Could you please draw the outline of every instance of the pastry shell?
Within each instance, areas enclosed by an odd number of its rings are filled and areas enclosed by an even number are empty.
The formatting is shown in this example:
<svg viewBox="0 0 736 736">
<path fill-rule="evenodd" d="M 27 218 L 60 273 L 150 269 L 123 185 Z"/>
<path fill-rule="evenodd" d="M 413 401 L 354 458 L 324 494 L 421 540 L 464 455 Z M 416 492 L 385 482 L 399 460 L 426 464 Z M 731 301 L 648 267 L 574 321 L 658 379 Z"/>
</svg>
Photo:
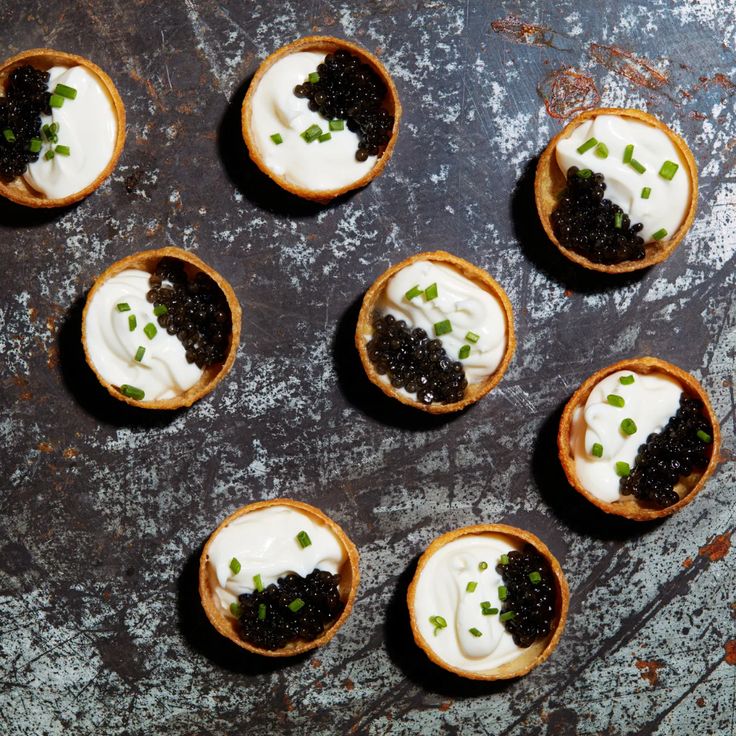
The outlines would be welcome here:
<svg viewBox="0 0 736 736">
<path fill-rule="evenodd" d="M 82 340 L 86 361 L 100 382 L 114 398 L 139 408 L 172 410 L 190 406 L 195 402 L 212 391 L 230 370 L 235 359 L 240 337 L 242 314 L 238 300 L 231 286 L 226 280 L 194 254 L 176 247 L 165 247 L 160 249 L 137 252 L 114 263 L 103 272 L 95 281 L 88 294 L 82 317 Z M 98 289 L 109 279 L 127 269 L 139 269 L 153 273 L 159 261 L 164 257 L 172 258 L 184 263 L 185 270 L 189 276 L 201 271 L 210 276 L 224 294 L 230 311 L 232 326 L 229 348 L 225 362 L 207 366 L 196 384 L 175 398 L 146 401 L 133 399 L 122 394 L 117 387 L 107 381 L 97 370 L 88 351 L 86 328 L 87 313 L 92 300 Z"/>
<path fill-rule="evenodd" d="M 642 357 L 623 360 L 601 369 L 588 378 L 574 393 L 564 408 L 560 423 L 557 442 L 560 460 L 569 483 L 586 499 L 603 511 L 637 521 L 645 521 L 662 518 L 671 515 L 692 501 L 718 465 L 721 436 L 719 424 L 705 390 L 693 376 L 674 365 L 658 358 Z M 640 374 L 662 373 L 678 381 L 686 393 L 701 400 L 712 429 L 711 457 L 703 473 L 696 472 L 678 482 L 674 489 L 681 498 L 678 502 L 662 509 L 642 503 L 632 494 L 612 503 L 602 501 L 587 490 L 579 480 L 575 470 L 575 461 L 570 441 L 574 409 L 584 405 L 595 386 L 608 376 L 620 370 L 630 370 Z"/>
<path fill-rule="evenodd" d="M 200 558 L 199 575 L 199 591 L 202 605 L 209 620 L 218 632 L 240 647 L 252 653 L 270 657 L 284 657 L 298 655 L 319 647 L 329 642 L 350 615 L 355 599 L 359 583 L 359 556 L 357 548 L 339 525 L 317 508 L 306 503 L 290 499 L 283 498 L 256 502 L 242 507 L 227 517 L 212 534 L 205 545 Z M 236 620 L 223 613 L 215 592 L 216 580 L 208 565 L 210 545 L 219 532 L 235 520 L 249 513 L 273 506 L 285 506 L 310 516 L 320 523 L 328 527 L 338 539 L 346 552 L 347 558 L 339 572 L 340 576 L 340 593 L 345 606 L 339 618 L 317 639 L 307 642 L 301 641 L 291 642 L 281 649 L 269 650 L 255 646 L 239 637 Z"/>
<path fill-rule="evenodd" d="M 546 545 L 537 537 L 528 531 L 504 524 L 479 524 L 453 530 L 442 535 L 434 540 L 419 558 L 416 571 L 407 591 L 407 601 L 412 632 L 416 643 L 425 653 L 433 663 L 444 669 L 467 679 L 490 681 L 516 678 L 524 675 L 545 661 L 556 647 L 563 633 L 569 605 L 569 588 L 561 567 Z M 522 546 L 527 543 L 534 547 L 546 561 L 554 579 L 556 592 L 555 617 L 549 634 L 526 649 L 515 659 L 496 667 L 481 671 L 470 671 L 450 665 L 437 655 L 422 635 L 417 622 L 414 599 L 419 578 L 429 559 L 441 548 L 460 537 L 481 534 L 492 534 L 505 536 Z"/>
<path fill-rule="evenodd" d="M 669 257 L 682 240 L 692 224 L 696 213 L 698 193 L 698 171 L 693 155 L 685 141 L 662 122 L 652 115 L 636 109 L 610 108 L 596 108 L 582 113 L 565 126 L 550 142 L 540 157 L 537 167 L 535 181 L 535 196 L 538 213 L 543 227 L 549 238 L 565 257 L 585 268 L 606 273 L 624 273 L 646 268 L 662 261 Z M 652 242 L 645 245 L 645 257 L 639 261 L 630 260 L 615 264 L 597 263 L 578 253 L 563 246 L 557 238 L 552 227 L 551 216 L 557 204 L 559 195 L 566 185 L 566 177 L 558 165 L 555 153 L 557 144 L 561 139 L 568 138 L 581 123 L 602 115 L 614 115 L 634 119 L 661 130 L 672 142 L 685 163 L 685 169 L 691 184 L 691 199 L 683 223 L 669 240 Z"/>
<path fill-rule="evenodd" d="M 107 164 L 94 181 L 81 190 L 62 198 L 49 198 L 33 189 L 21 175 L 8 183 L 0 180 L 0 195 L 18 204 L 33 208 L 47 208 L 68 206 L 83 199 L 96 190 L 111 173 L 115 167 L 123 148 L 126 134 L 126 118 L 124 104 L 111 78 L 99 67 L 92 62 L 78 55 L 44 48 L 27 50 L 8 59 L 0 64 L 0 91 L 4 92 L 9 75 L 17 67 L 29 64 L 45 72 L 53 66 L 82 66 L 94 74 L 108 93 L 114 109 L 117 121 L 117 134 L 113 152 Z"/>
<path fill-rule="evenodd" d="M 269 56 L 261 63 L 252 80 L 243 102 L 241 116 L 242 134 L 252 160 L 260 170 L 282 188 L 299 197 L 324 204 L 335 198 L 355 189 L 365 186 L 381 173 L 391 157 L 396 142 L 402 110 L 396 87 L 390 75 L 378 58 L 360 46 L 340 38 L 328 36 L 309 36 L 297 40 L 280 48 Z M 259 150 L 251 129 L 251 103 L 256 89 L 262 78 L 274 63 L 293 53 L 310 51 L 328 54 L 339 50 L 343 50 L 358 58 L 375 72 L 385 84 L 387 91 L 385 107 L 394 118 L 394 124 L 390 139 L 384 151 L 371 170 L 359 179 L 338 189 L 326 190 L 312 190 L 292 183 L 269 168 Z"/>
<path fill-rule="evenodd" d="M 476 402 L 497 385 L 507 369 L 513 355 L 516 343 L 514 332 L 512 306 L 504 290 L 487 272 L 463 259 L 444 251 L 419 253 L 391 267 L 376 280 L 365 294 L 358 319 L 355 341 L 363 367 L 370 381 L 387 395 L 405 404 L 432 414 L 441 414 L 459 411 Z M 447 404 L 435 403 L 427 405 L 400 393 L 377 372 L 368 355 L 367 344 L 373 333 L 372 318 L 378 301 L 386 285 L 393 275 L 417 261 L 432 261 L 449 266 L 496 298 L 505 314 L 507 343 L 503 358 L 494 373 L 481 383 L 468 384 L 464 398 L 460 401 Z"/>
</svg>

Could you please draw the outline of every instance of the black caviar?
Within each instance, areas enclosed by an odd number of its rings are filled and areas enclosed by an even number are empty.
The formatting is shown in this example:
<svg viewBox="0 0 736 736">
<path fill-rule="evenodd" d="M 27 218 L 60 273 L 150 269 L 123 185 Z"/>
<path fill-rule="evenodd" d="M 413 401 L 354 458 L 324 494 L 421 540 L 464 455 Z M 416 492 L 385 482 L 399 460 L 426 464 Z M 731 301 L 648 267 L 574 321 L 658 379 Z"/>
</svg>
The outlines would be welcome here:
<svg viewBox="0 0 736 736">
<path fill-rule="evenodd" d="M 29 65 L 15 68 L 9 75 L 4 97 L 0 97 L 0 177 L 6 181 L 11 181 L 25 172 L 28 164 L 37 160 L 40 153 L 30 151 L 32 137 L 40 140 L 41 128 L 41 114 L 50 114 L 50 94 L 47 88 L 49 77 L 48 72 L 40 71 Z"/>
<path fill-rule="evenodd" d="M 276 650 L 295 640 L 312 641 L 322 635 L 328 625 L 338 618 L 344 607 L 339 591 L 339 576 L 316 568 L 305 577 L 292 573 L 278 580 L 278 584 L 271 584 L 263 590 L 239 596 L 239 633 L 241 638 L 255 646 L 269 650 Z"/>
<path fill-rule="evenodd" d="M 467 382 L 462 364 L 458 361 L 452 361 L 445 351 L 439 339 L 430 339 L 425 330 L 418 328 L 410 329 L 403 320 L 397 321 L 391 314 L 374 318 L 373 327 L 374 333 L 367 347 L 369 357 L 380 375 L 386 375 L 394 388 L 403 388 L 410 393 L 416 393 L 419 401 L 424 404 L 457 402 L 463 398 Z"/>
<path fill-rule="evenodd" d="M 316 71 L 319 77 L 317 82 L 306 81 L 295 87 L 294 94 L 298 97 L 309 99 L 309 109 L 317 111 L 328 120 L 346 120 L 348 129 L 359 135 L 359 143 L 356 155 L 357 161 L 365 161 L 370 155 L 381 156 L 391 137 L 394 121 L 394 117 L 381 106 L 387 92 L 385 84 L 372 68 L 344 50 L 339 50 L 327 55 L 323 63 L 319 64 Z"/>
<path fill-rule="evenodd" d="M 551 217 L 554 233 L 563 246 L 580 254 L 597 263 L 612 264 L 643 259 L 645 255 L 644 239 L 637 234 L 644 228 L 641 223 L 632 225 L 629 216 L 618 206 L 603 197 L 606 186 L 603 175 L 573 166 L 567 171 L 567 184 Z"/>
<path fill-rule="evenodd" d="M 199 368 L 223 362 L 227 355 L 232 327 L 231 314 L 225 297 L 221 289 L 207 274 L 200 272 L 190 280 L 181 261 L 170 258 L 162 258 L 149 280 L 151 288 L 147 294 L 147 300 L 154 304 L 154 309 L 163 305 L 167 310 L 158 316 L 158 324 L 172 335 L 176 335 L 186 349 L 186 358 L 189 363 L 196 363 Z"/>
<path fill-rule="evenodd" d="M 661 508 L 677 503 L 679 497 L 674 488 L 680 478 L 687 476 L 695 470 L 704 470 L 711 456 L 712 428 L 704 413 L 703 403 L 700 399 L 687 397 L 683 392 L 678 410 L 661 432 L 650 434 L 645 443 L 640 446 L 631 472 L 620 480 L 620 492 L 625 495 L 633 494 L 636 498 Z"/>
<path fill-rule="evenodd" d="M 552 574 L 546 561 L 533 546 L 526 544 L 522 551 L 513 550 L 507 554 L 508 560 L 507 564 L 498 563 L 496 570 L 502 577 L 506 591 L 506 596 L 500 613 L 501 619 L 506 629 L 512 636 L 515 644 L 520 647 L 529 647 L 537 640 L 545 637 L 549 634 L 555 613 L 555 586 Z"/>
</svg>

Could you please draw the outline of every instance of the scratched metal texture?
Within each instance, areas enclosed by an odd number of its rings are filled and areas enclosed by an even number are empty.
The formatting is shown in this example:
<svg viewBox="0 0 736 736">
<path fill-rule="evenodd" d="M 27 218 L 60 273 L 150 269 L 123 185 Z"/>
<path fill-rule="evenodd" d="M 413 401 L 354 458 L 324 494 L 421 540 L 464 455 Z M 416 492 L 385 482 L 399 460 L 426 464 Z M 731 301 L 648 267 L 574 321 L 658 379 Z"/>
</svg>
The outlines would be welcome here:
<svg viewBox="0 0 736 736">
<path fill-rule="evenodd" d="M 48 213 L 0 204 L 0 245 L 3 261 L 0 570 L 0 733 L 5 734 L 457 733 L 562 736 L 645 734 L 733 735 L 736 661 L 736 579 L 729 537 L 734 526 L 734 406 L 736 202 L 736 13 L 730 0 L 470 2 L 251 2 L 87 0 L 77 3 L 1 0 L 2 56 L 45 45 L 84 54 L 112 74 L 127 105 L 129 138 L 116 172 L 98 192 L 74 208 Z M 693 229 L 669 261 L 638 275 L 612 279 L 579 271 L 555 253 L 539 228 L 532 202 L 533 163 L 573 102 L 549 100 L 557 84 L 580 86 L 580 103 L 641 107 L 659 116 L 689 141 L 701 171 L 700 208 Z M 692 372 L 707 388 L 723 426 L 724 450 L 719 470 L 696 501 L 665 522 L 635 525 L 599 514 L 566 486 L 555 455 L 554 440 L 561 407 L 581 380 L 604 364 L 639 353 L 664 357 Z M 353 38 L 381 56 L 399 87 L 405 115 L 396 151 L 384 175 L 367 188 L 326 208 L 299 202 L 279 192 L 249 165 L 238 130 L 239 103 L 259 60 L 282 44 L 315 31 Z M 185 412 L 153 415 L 129 410 L 100 391 L 80 357 L 80 313 L 87 288 L 107 265 L 135 250 L 170 244 L 192 249 L 231 279 L 244 312 L 242 344 L 233 371 L 216 392 Z M 566 570 L 572 594 L 568 628 L 551 660 L 521 680 L 493 685 L 467 683 L 432 667 L 411 640 L 403 598 L 417 556 L 436 534 L 475 522 L 507 522 L 532 530 L 548 543 Z M 223 517 L 249 501 L 288 495 L 316 504 L 341 523 L 360 548 L 362 581 L 354 613 L 330 645 L 304 658 L 275 662 L 248 657 L 216 634 L 203 617 L 195 590 L 200 545 Z M 355 357 L 353 334 L 361 293 L 385 267 L 419 250 L 442 247 L 487 268 L 505 287 L 514 306 L 518 345 L 510 370 L 494 392 L 459 417 L 430 418 L 402 409 L 369 386 Z"/>
</svg>

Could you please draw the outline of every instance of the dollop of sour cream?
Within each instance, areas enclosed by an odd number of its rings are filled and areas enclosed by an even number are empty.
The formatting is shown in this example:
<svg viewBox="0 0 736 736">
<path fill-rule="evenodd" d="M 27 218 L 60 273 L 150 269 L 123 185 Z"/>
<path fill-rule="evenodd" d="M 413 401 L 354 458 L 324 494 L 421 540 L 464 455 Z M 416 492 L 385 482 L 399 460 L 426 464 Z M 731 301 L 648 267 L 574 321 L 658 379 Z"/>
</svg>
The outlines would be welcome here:
<svg viewBox="0 0 736 736">
<path fill-rule="evenodd" d="M 593 388 L 584 406 L 575 408 L 572 418 L 570 440 L 578 479 L 588 492 L 605 502 L 612 503 L 622 499 L 619 490 L 620 477 L 616 470 L 616 463 L 623 462 L 633 469 L 638 449 L 651 433 L 660 433 L 678 410 L 683 387 L 671 377 L 657 373 L 642 375 L 632 371 L 619 371 L 608 376 Z M 629 435 L 621 426 L 625 419 L 633 420 L 636 431 Z M 608 400 L 609 396 L 619 397 L 624 403 L 623 407 L 617 405 Z M 593 454 L 594 445 L 599 445 L 600 458 Z"/>
<path fill-rule="evenodd" d="M 237 601 L 239 594 L 253 593 L 256 588 L 254 578 L 259 574 L 264 588 L 292 572 L 304 577 L 316 569 L 336 574 L 347 559 L 345 548 L 330 528 L 311 516 L 291 507 L 274 505 L 248 513 L 238 518 L 217 533 L 209 547 L 209 565 L 216 582 L 215 591 L 223 610 L 230 616 L 230 605 Z M 312 543 L 303 548 L 297 537 L 304 530 Z M 235 558 L 241 566 L 235 574 L 230 564 Z"/>
<path fill-rule="evenodd" d="M 172 398 L 182 393 L 197 383 L 203 372 L 196 364 L 187 362 L 185 348 L 178 338 L 159 326 L 151 304 L 145 298 L 150 288 L 148 272 L 135 269 L 127 269 L 109 279 L 95 292 L 87 309 L 85 324 L 88 353 L 98 373 L 111 384 L 119 387 L 125 384 L 144 390 L 144 401 Z M 143 329 L 150 324 L 156 328 L 156 335 L 150 339 Z M 146 350 L 139 362 L 135 358 L 140 346 Z M 128 305 L 130 310 L 120 311 L 119 305 Z M 136 326 L 131 331 L 131 320 Z"/>
<path fill-rule="evenodd" d="M 498 300 L 491 294 L 449 266 L 431 261 L 417 261 L 402 269 L 390 278 L 377 304 L 378 311 L 406 321 L 407 325 L 424 329 L 430 338 L 435 338 L 435 324 L 450 320 L 451 331 L 438 337 L 451 360 L 458 360 L 462 346 L 469 346 L 469 355 L 461 360 L 468 383 L 481 383 L 498 368 L 506 349 L 507 341 L 505 314 Z M 437 296 L 427 301 L 423 291 L 436 284 Z M 416 286 L 423 292 L 409 300 L 406 294 Z"/>
<path fill-rule="evenodd" d="M 430 557 L 422 570 L 415 589 L 414 608 L 417 626 L 428 645 L 438 657 L 450 665 L 468 671 L 479 671 L 494 668 L 514 659 L 524 650 L 516 645 L 497 614 L 483 615 L 481 602 L 488 602 L 500 611 L 502 606 L 497 589 L 503 585 L 503 579 L 495 569 L 502 555 L 519 548 L 509 539 L 494 533 L 462 536 L 446 544 Z M 448 627 L 439 629 L 430 618 L 438 615 L 445 619 Z M 478 583 L 473 591 L 467 589 L 470 582 Z M 482 561 L 489 566 L 482 571 L 478 568 Z M 471 628 L 481 633 L 480 637 L 471 633 Z"/>
<path fill-rule="evenodd" d="M 644 229 L 638 234 L 647 242 L 652 242 L 654 234 L 663 229 L 668 233 L 659 240 L 667 240 L 673 236 L 682 224 L 690 205 L 691 185 L 687 164 L 670 138 L 661 130 L 643 122 L 615 115 L 601 115 L 579 124 L 570 137 L 559 141 L 556 148 L 556 158 L 562 172 L 566 174 L 570 166 L 574 166 L 603 174 L 606 186 L 605 196 L 629 215 L 632 223 L 642 223 Z M 577 149 L 591 138 L 606 145 L 609 156 L 601 159 L 595 152 L 595 146 L 580 154 Z M 626 146 L 634 145 L 633 158 L 644 166 L 647 171 L 640 173 L 623 160 Z M 671 161 L 679 167 L 670 181 L 659 174 L 665 161 Z M 645 187 L 650 190 L 648 198 L 641 196 Z"/>
<path fill-rule="evenodd" d="M 326 55 L 318 52 L 297 52 L 280 59 L 269 68 L 259 82 L 252 98 L 251 127 L 256 146 L 268 168 L 294 185 L 316 192 L 342 188 L 362 178 L 372 169 L 378 159 L 375 155 L 362 162 L 357 161 L 355 156 L 360 138 L 345 125 L 341 131 L 329 131 L 329 122 L 317 112 L 309 110 L 309 100 L 295 96 L 294 88 L 307 80 L 309 74 L 316 71 L 318 65 L 324 61 Z M 332 138 L 324 142 L 314 141 L 307 143 L 300 135 L 315 123 Z M 270 137 L 279 133 L 284 141 L 277 145 Z"/>
</svg>

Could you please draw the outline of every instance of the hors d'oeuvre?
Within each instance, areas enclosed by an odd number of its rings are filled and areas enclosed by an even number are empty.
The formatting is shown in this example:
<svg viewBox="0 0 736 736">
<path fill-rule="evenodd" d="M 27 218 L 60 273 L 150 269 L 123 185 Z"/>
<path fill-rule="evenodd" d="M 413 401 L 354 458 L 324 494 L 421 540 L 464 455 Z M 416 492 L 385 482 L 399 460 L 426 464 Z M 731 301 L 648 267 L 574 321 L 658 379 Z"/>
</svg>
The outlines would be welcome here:
<svg viewBox="0 0 736 736">
<path fill-rule="evenodd" d="M 218 631 L 239 646 L 253 653 L 275 657 L 296 655 L 326 644 L 350 615 L 359 582 L 358 553 L 356 547 L 339 526 L 318 509 L 308 504 L 288 499 L 277 499 L 254 503 L 239 509 L 225 519 L 210 537 L 202 552 L 199 573 L 199 591 L 203 607 L 210 621 Z"/>
<path fill-rule="evenodd" d="M 515 346 L 512 307 L 502 287 L 483 270 L 447 252 L 438 251 L 421 253 L 389 268 L 367 291 L 360 311 L 355 338 L 363 366 L 370 380 L 385 393 L 403 403 L 431 413 L 446 413 L 460 410 L 484 396 L 500 381 L 512 357 Z"/>
<path fill-rule="evenodd" d="M 558 643 L 563 631 L 569 603 L 568 586 L 559 564 L 546 546 L 532 533 L 502 524 L 482 524 L 451 531 L 434 540 L 420 558 L 407 595 L 412 631 L 417 644 L 436 665 L 463 677 L 480 680 L 507 679 L 523 675 L 547 659 Z"/>
<path fill-rule="evenodd" d="M 360 46 L 341 39 L 324 36 L 302 38 L 276 51 L 261 64 L 251 83 L 242 106 L 242 133 L 251 158 L 259 169 L 284 189 L 302 198 L 324 203 L 351 190 L 365 185 L 380 174 L 390 158 L 397 138 L 401 109 L 396 88 L 389 74 L 378 59 Z"/>
<path fill-rule="evenodd" d="M 82 199 L 95 190 L 112 172 L 122 151 L 125 138 L 125 109 L 117 89 L 108 75 L 92 62 L 78 55 L 47 49 L 31 49 L 13 57 L 0 64 L 0 195 L 22 205 L 37 208 L 66 206 Z"/>
<path fill-rule="evenodd" d="M 637 520 L 647 520 L 670 515 L 694 499 L 717 465 L 720 445 L 720 427 L 704 389 L 691 375 L 671 364 L 657 358 L 645 357 L 621 361 L 600 370 L 587 379 L 573 395 L 564 409 L 558 433 L 559 456 L 570 484 L 588 500 L 606 512 Z"/>
<path fill-rule="evenodd" d="M 586 268 L 609 273 L 621 273 L 645 268 L 666 259 L 681 241 L 692 224 L 697 207 L 698 175 L 693 155 L 684 140 L 651 114 L 631 109 L 601 108 L 584 112 L 567 125 L 548 145 L 539 160 L 535 182 L 536 205 L 545 231 L 564 256 Z"/>
<path fill-rule="evenodd" d="M 86 360 L 100 382 L 112 396 L 134 406 L 150 409 L 175 409 L 188 406 L 213 390 L 232 367 L 239 342 L 241 323 L 241 308 L 230 284 L 196 256 L 179 248 L 167 248 L 139 252 L 114 263 L 95 282 L 88 295 L 83 314 L 82 337 Z"/>
</svg>

